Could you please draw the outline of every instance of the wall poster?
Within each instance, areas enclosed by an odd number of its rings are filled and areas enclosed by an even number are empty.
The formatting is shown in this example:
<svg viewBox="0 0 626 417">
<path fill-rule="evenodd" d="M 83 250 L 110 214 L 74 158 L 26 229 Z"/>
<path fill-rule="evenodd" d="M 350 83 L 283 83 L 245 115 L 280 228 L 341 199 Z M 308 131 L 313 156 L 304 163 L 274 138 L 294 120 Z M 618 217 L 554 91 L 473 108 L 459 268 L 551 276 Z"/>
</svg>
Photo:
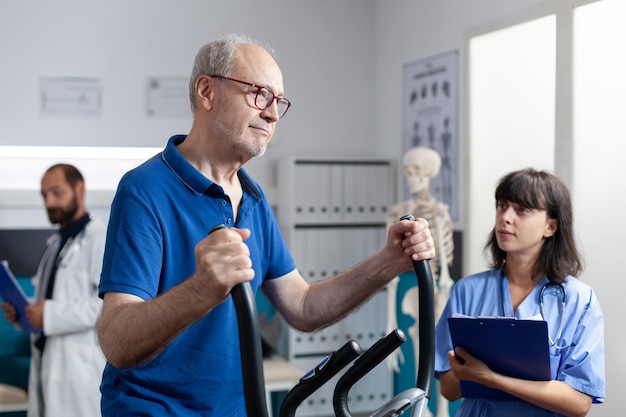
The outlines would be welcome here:
<svg viewBox="0 0 626 417">
<path fill-rule="evenodd" d="M 458 120 L 458 51 L 454 50 L 410 63 L 404 65 L 403 118 L 403 139 L 402 154 L 412 147 L 425 146 L 436 150 L 441 156 L 441 168 L 439 174 L 430 180 L 430 193 L 438 200 L 448 205 L 451 218 L 455 225 L 459 223 L 459 153 Z M 404 196 L 407 200 L 411 196 L 405 183 L 404 188 Z"/>
</svg>

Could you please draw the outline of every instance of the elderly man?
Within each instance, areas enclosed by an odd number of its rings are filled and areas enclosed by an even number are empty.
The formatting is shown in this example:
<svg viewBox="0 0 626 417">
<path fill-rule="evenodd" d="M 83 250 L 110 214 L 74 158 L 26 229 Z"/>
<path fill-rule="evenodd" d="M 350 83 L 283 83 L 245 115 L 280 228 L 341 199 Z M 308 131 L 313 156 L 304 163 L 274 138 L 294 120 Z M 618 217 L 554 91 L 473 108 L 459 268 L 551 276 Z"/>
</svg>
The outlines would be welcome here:
<svg viewBox="0 0 626 417">
<path fill-rule="evenodd" d="M 303 331 L 314 331 L 346 316 L 399 273 L 412 268 L 411 259 L 428 259 L 436 254 L 426 221 L 400 222 L 390 226 L 386 245 L 364 262 L 326 281 L 308 284 L 298 272 L 262 190 L 242 168 L 247 161 L 264 153 L 278 122 L 291 105 L 284 95 L 282 72 L 268 49 L 247 38 L 230 36 L 206 44 L 197 54 L 190 81 L 190 96 L 194 119 L 189 135 L 172 137 L 163 152 L 125 175 L 121 181 L 112 206 L 100 290 L 104 303 L 98 334 L 108 362 L 101 386 L 104 416 L 166 415 L 245 416 L 236 314 L 230 294 L 233 287 L 247 280 L 255 291 L 261 288 L 289 325 Z M 207 232 L 218 224 L 229 226 L 207 236 Z"/>
</svg>

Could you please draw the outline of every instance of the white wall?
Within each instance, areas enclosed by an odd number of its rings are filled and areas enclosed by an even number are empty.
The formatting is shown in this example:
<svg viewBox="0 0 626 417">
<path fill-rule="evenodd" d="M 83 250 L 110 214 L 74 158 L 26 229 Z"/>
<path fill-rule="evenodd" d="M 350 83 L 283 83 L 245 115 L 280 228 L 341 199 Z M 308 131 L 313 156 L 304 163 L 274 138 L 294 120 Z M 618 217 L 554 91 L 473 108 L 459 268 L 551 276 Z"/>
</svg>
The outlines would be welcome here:
<svg viewBox="0 0 626 417">
<path fill-rule="evenodd" d="M 376 70 L 377 84 L 376 89 L 378 100 L 376 129 L 378 153 L 398 158 L 401 153 L 402 125 L 402 65 L 452 50 L 460 50 L 460 86 L 459 97 L 460 103 L 465 103 L 464 78 L 463 74 L 466 69 L 466 39 L 468 32 L 474 28 L 509 16 L 517 12 L 544 2 L 540 0 L 520 0 L 512 1 L 490 0 L 440 0 L 436 1 L 416 0 L 377 0 L 376 5 Z M 465 125 L 462 108 L 460 108 L 460 151 L 462 166 L 460 171 L 466 170 L 464 158 L 467 152 L 464 133 Z M 465 194 L 466 190 L 461 189 L 461 193 Z M 399 175 L 399 182 L 404 180 Z"/>
<path fill-rule="evenodd" d="M 586 34 L 586 42 L 575 49 L 575 106 L 574 110 L 575 130 L 575 145 L 573 161 L 574 202 L 577 228 L 586 260 L 586 268 L 583 278 L 593 285 L 601 300 L 605 317 L 605 339 L 607 359 L 607 406 L 603 413 L 597 412 L 592 415 L 623 415 L 623 400 L 620 396 L 626 383 L 626 359 L 623 354 L 623 348 L 626 343 L 626 335 L 624 331 L 622 294 L 626 291 L 626 284 L 621 275 L 623 269 L 619 261 L 626 246 L 622 238 L 626 233 L 626 224 L 621 220 L 626 209 L 625 187 L 626 169 L 623 158 L 626 154 L 626 128 L 623 117 L 626 106 L 626 59 L 622 53 L 616 53 L 626 35 L 626 28 L 623 23 L 626 16 L 626 4 L 621 0 L 607 0 L 586 6 L 577 17 L 578 29 Z"/>
<path fill-rule="evenodd" d="M 576 139 L 576 149 L 573 149 L 572 131 L 557 126 L 557 143 L 554 157 L 556 170 L 569 181 L 574 200 L 576 225 L 586 261 L 586 269 L 582 278 L 593 286 L 601 301 L 605 317 L 607 381 L 607 398 L 604 405 L 593 406 L 589 416 L 622 416 L 621 388 L 626 386 L 626 364 L 620 351 L 624 343 L 620 296 L 626 292 L 626 283 L 620 278 L 621 266 L 616 262 L 624 245 L 620 238 L 626 233 L 626 227 L 620 220 L 626 201 L 622 196 L 624 172 L 623 156 L 626 149 L 623 123 L 615 120 L 622 120 L 624 104 L 623 99 L 626 95 L 623 76 L 617 75 L 615 81 L 607 78 L 616 72 L 623 75 L 623 68 L 613 62 L 603 65 L 590 61 L 588 65 L 598 79 L 598 92 L 612 96 L 609 100 L 603 100 L 602 95 L 596 96 L 595 106 L 617 109 L 619 116 L 600 118 L 586 125 L 587 131 Z M 461 73 L 467 70 L 467 40 L 470 35 L 481 31 L 486 27 L 502 28 L 508 23 L 520 22 L 520 17 L 536 15 L 537 11 L 580 4 L 586 1 L 565 0 L 517 1 L 483 0 L 442 0 L 434 2 L 403 0 L 378 0 L 376 8 L 378 104 L 377 143 L 381 155 L 397 156 L 401 151 L 402 119 L 402 66 L 407 63 L 457 48 L 461 53 Z M 620 41 L 624 37 L 612 27 L 607 27 L 601 35 L 618 40 L 615 46 L 609 48 L 603 36 L 595 47 L 609 57 L 619 55 Z M 468 142 L 467 107 L 461 111 L 461 132 L 462 155 L 468 156 L 469 151 L 488 153 L 491 149 L 476 149 Z M 485 184 L 483 189 L 468 188 L 463 190 L 465 204 L 474 193 L 492 193 L 494 183 Z M 481 247 L 465 247 L 465 255 L 472 258 L 472 264 L 481 263 L 474 258 L 482 257 Z M 481 165 L 469 166 L 466 158 L 462 170 L 466 178 L 473 172 L 480 172 Z M 572 113 L 558 106 L 556 118 L 572 118 Z M 467 78 L 461 78 L 461 103 L 466 103 L 465 90 Z M 558 91 L 563 96 L 571 96 L 571 92 Z M 471 239 L 465 235 L 465 244 Z"/>
<path fill-rule="evenodd" d="M 123 174 L 161 151 L 161 148 L 131 147 L 118 148 L 106 147 L 73 147 L 55 146 L 37 147 L 36 152 L 29 146 L 0 146 L 0 229 L 28 229 L 51 228 L 40 194 L 40 183 L 42 175 L 48 167 L 60 161 L 73 164 L 80 170 L 85 178 L 86 189 L 85 202 L 90 213 L 97 215 L 106 223 L 109 217 L 110 205 L 119 181 Z"/>
<path fill-rule="evenodd" d="M 148 76 L 188 76 L 195 54 L 200 46 L 213 38 L 226 33 L 245 33 L 270 43 L 274 47 L 283 70 L 287 94 L 293 105 L 285 119 L 280 121 L 274 140 L 267 155 L 249 165 L 263 185 L 274 186 L 274 161 L 283 156 L 295 154 L 375 155 L 375 100 L 370 92 L 374 77 L 375 57 L 373 23 L 374 2 L 361 0 L 313 1 L 270 0 L 262 2 L 247 0 L 159 0 L 96 0 L 88 2 L 77 0 L 36 0 L 25 2 L 18 0 L 2 0 L 0 7 L 0 145 L 151 146 L 162 146 L 170 135 L 189 131 L 190 118 L 153 120 L 145 115 L 145 84 Z M 103 86 L 102 116 L 95 119 L 76 119 L 40 117 L 39 78 L 43 76 L 74 76 L 99 78 Z"/>
<path fill-rule="evenodd" d="M 275 160 L 288 155 L 369 155 L 399 158 L 402 130 L 402 69 L 404 64 L 457 48 L 461 53 L 461 74 L 465 69 L 466 37 L 478 27 L 508 20 L 530 9 L 573 0 L 435 0 L 320 0 L 312 1 L 268 0 L 261 2 L 250 0 L 159 0 L 95 0 L 87 3 L 79 0 L 2 0 L 0 10 L 0 145 L 162 146 L 171 134 L 187 132 L 190 119 L 153 120 L 145 116 L 145 79 L 149 76 L 187 76 L 197 48 L 212 37 L 229 32 L 247 33 L 270 42 L 276 49 L 284 74 L 287 94 L 294 104 L 286 118 L 280 122 L 275 139 L 266 156 L 251 162 L 249 168 L 266 189 L 275 186 Z M 597 289 L 607 316 L 607 334 L 620 333 L 618 302 L 625 289 L 614 260 L 623 244 L 616 239 L 625 232 L 619 216 L 623 186 L 616 181 L 624 176 L 621 153 L 615 151 L 604 158 L 588 158 L 596 149 L 586 142 L 574 162 L 577 221 L 586 250 L 588 265 L 586 275 Z M 50 119 L 40 117 L 39 84 L 40 76 L 83 76 L 100 78 L 104 86 L 103 117 L 93 120 Z M 619 388 L 625 385 L 626 366 L 613 348 L 607 350 L 608 397 L 605 405 L 592 407 L 592 415 L 621 415 Z M 598 182 L 604 184 L 601 198 L 588 198 Z M 472 145 L 461 136 L 461 155 Z M 466 132 L 462 110 L 460 133 Z M 615 146 L 625 141 L 614 140 L 605 144 Z M 479 167 L 463 166 L 464 173 Z M 473 190 L 463 189 L 465 198 Z M 461 87 L 461 104 L 466 101 Z"/>
</svg>

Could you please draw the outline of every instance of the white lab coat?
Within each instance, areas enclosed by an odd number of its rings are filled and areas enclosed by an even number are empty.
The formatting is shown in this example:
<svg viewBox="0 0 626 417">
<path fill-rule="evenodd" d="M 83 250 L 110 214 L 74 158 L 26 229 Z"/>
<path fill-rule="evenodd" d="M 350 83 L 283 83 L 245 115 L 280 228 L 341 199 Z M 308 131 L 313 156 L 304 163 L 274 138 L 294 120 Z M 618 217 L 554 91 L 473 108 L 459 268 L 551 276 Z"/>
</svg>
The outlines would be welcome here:
<svg viewBox="0 0 626 417">
<path fill-rule="evenodd" d="M 91 220 L 73 241 L 67 243 L 60 257 L 52 297 L 44 304 L 43 325 L 47 339 L 43 357 L 37 348 L 31 346 L 32 355 L 30 368 L 28 417 L 100 417 L 100 394 L 99 387 L 105 363 L 105 359 L 97 341 L 95 327 L 101 308 L 101 301 L 98 297 L 98 287 L 102 264 L 106 231 L 103 222 L 92 216 Z M 33 281 L 36 291 L 36 299 L 42 299 L 45 285 L 39 285 L 43 267 L 43 261 L 58 245 L 59 234 L 55 234 L 48 239 L 46 252 Z M 45 412 L 41 413 L 40 402 L 43 397 Z"/>
</svg>

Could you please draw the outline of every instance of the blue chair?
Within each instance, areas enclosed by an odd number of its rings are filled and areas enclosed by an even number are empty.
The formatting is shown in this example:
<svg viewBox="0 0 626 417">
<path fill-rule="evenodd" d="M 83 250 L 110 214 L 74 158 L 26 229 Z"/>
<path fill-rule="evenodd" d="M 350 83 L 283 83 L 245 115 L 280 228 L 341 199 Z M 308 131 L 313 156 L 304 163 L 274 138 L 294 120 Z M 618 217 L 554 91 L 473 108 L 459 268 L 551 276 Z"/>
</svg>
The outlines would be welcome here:
<svg viewBox="0 0 626 417">
<path fill-rule="evenodd" d="M 28 383 L 30 359 L 31 354 L 30 349 L 30 341 L 29 334 L 17 329 L 10 323 L 5 320 L 3 314 L 0 314 L 0 384 L 4 384 L 5 388 L 10 389 L 12 392 L 14 387 L 20 390 L 15 390 L 18 394 L 22 389 L 25 393 L 28 388 Z M 2 417 L 23 417 L 26 415 L 25 411 L 7 412 L 5 411 L 22 410 L 26 409 L 22 405 L 4 404 L 0 404 L 0 413 L 2 413 Z M 29 276 L 28 278 L 17 278 L 20 284 L 28 296 L 32 296 L 34 292 Z"/>
</svg>

